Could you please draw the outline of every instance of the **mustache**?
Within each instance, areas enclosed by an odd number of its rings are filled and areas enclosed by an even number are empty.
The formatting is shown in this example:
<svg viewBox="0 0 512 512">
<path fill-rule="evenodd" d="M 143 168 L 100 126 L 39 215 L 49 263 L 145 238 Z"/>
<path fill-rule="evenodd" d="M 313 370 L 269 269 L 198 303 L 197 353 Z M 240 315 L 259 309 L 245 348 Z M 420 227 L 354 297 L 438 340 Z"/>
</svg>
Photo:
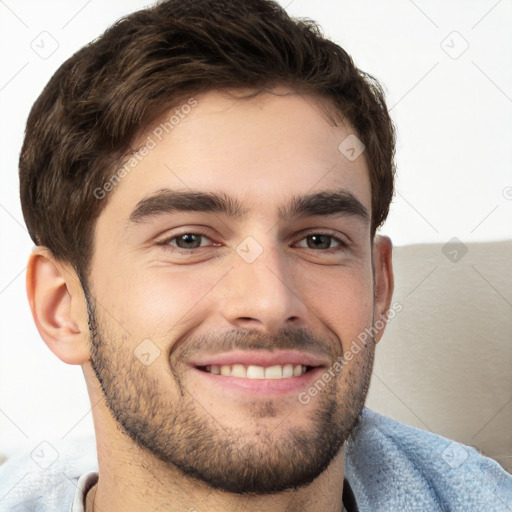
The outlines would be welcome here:
<svg viewBox="0 0 512 512">
<path fill-rule="evenodd" d="M 182 340 L 176 345 L 175 358 L 186 360 L 191 359 L 194 354 L 206 352 L 211 355 L 238 350 L 264 351 L 287 350 L 302 350 L 320 356 L 327 356 L 334 361 L 343 351 L 341 340 L 337 336 L 322 337 L 316 336 L 310 331 L 304 328 L 284 328 L 272 334 L 262 333 L 250 330 L 231 330 L 220 333 L 210 333 Z"/>
</svg>

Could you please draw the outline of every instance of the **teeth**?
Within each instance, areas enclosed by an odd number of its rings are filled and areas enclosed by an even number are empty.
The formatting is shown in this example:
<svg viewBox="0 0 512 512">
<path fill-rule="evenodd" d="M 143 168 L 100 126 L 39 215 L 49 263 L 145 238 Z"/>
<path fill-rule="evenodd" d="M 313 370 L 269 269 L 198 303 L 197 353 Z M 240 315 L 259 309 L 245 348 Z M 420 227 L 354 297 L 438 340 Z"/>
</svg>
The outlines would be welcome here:
<svg viewBox="0 0 512 512">
<path fill-rule="evenodd" d="M 298 364 L 297 365 L 289 364 L 265 367 L 250 365 L 247 367 L 241 364 L 236 364 L 232 365 L 209 365 L 205 367 L 205 370 L 210 373 L 218 375 L 229 376 L 252 379 L 278 379 L 295 377 L 303 375 L 306 371 L 306 366 Z"/>
<path fill-rule="evenodd" d="M 283 366 L 282 371 L 282 376 L 285 378 L 289 378 L 293 376 L 293 365 L 291 364 L 287 364 Z"/>
<path fill-rule="evenodd" d="M 282 367 L 278 365 L 274 366 L 268 367 L 265 370 L 265 378 L 268 379 L 279 379 L 283 378 Z"/>
<path fill-rule="evenodd" d="M 245 378 L 247 377 L 247 372 L 244 366 L 240 364 L 234 364 L 232 367 L 231 372 L 231 376 Z"/>
<path fill-rule="evenodd" d="M 247 369 L 247 378 L 252 379 L 261 379 L 265 378 L 265 371 L 263 367 L 256 366 L 250 365 Z"/>
</svg>

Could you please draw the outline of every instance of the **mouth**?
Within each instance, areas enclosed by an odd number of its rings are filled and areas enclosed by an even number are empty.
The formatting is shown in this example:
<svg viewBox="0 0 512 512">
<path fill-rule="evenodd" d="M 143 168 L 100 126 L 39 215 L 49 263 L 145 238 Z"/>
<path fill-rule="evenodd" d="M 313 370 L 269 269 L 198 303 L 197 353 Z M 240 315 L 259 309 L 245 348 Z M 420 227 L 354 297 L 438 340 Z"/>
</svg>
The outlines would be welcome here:
<svg viewBox="0 0 512 512">
<path fill-rule="evenodd" d="M 219 390 L 248 392 L 260 395 L 281 395 L 292 392 L 299 392 L 307 386 L 328 367 L 328 362 L 310 354 L 293 351 L 267 352 L 260 351 L 234 351 L 194 361 L 191 365 L 195 375 L 211 388 L 219 386 Z"/>
</svg>

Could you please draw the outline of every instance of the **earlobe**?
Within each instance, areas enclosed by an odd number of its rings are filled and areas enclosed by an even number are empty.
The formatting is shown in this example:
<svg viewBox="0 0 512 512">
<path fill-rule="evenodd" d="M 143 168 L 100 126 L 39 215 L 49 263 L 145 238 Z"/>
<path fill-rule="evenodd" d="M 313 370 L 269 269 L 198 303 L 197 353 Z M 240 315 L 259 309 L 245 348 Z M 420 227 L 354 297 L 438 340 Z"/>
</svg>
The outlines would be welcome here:
<svg viewBox="0 0 512 512">
<path fill-rule="evenodd" d="M 89 360 L 88 333 L 86 311 L 81 287 L 74 271 L 66 265 L 56 260 L 49 250 L 44 247 L 36 247 L 30 256 L 28 260 L 26 285 L 28 298 L 32 314 L 37 328 L 41 336 L 52 352 L 63 361 L 69 364 L 82 364 Z"/>
<path fill-rule="evenodd" d="M 394 287 L 394 279 L 392 265 L 392 244 L 391 239 L 385 236 L 377 235 L 374 242 L 374 252 L 373 256 L 374 268 L 374 293 L 375 297 L 374 314 L 374 323 L 375 333 L 374 338 L 375 342 L 379 342 L 383 335 L 387 321 L 388 312 L 390 308 Z"/>
</svg>

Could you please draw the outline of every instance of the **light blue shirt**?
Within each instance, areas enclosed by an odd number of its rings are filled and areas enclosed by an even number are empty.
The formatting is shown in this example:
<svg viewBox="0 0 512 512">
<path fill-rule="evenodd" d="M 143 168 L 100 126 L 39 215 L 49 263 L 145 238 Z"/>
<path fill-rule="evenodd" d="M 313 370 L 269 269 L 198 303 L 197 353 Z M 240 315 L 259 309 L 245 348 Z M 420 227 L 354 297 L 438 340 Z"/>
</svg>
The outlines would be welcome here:
<svg viewBox="0 0 512 512">
<path fill-rule="evenodd" d="M 498 463 L 479 454 L 475 449 L 434 434 L 407 426 L 364 408 L 347 444 L 345 467 L 345 475 L 354 493 L 360 512 L 512 512 L 512 476 L 500 467 Z M 98 468 L 94 436 L 81 439 L 45 442 L 38 452 L 14 457 L 0 466 L 0 512 L 62 512 L 84 512 L 85 493 L 96 483 Z"/>
</svg>

